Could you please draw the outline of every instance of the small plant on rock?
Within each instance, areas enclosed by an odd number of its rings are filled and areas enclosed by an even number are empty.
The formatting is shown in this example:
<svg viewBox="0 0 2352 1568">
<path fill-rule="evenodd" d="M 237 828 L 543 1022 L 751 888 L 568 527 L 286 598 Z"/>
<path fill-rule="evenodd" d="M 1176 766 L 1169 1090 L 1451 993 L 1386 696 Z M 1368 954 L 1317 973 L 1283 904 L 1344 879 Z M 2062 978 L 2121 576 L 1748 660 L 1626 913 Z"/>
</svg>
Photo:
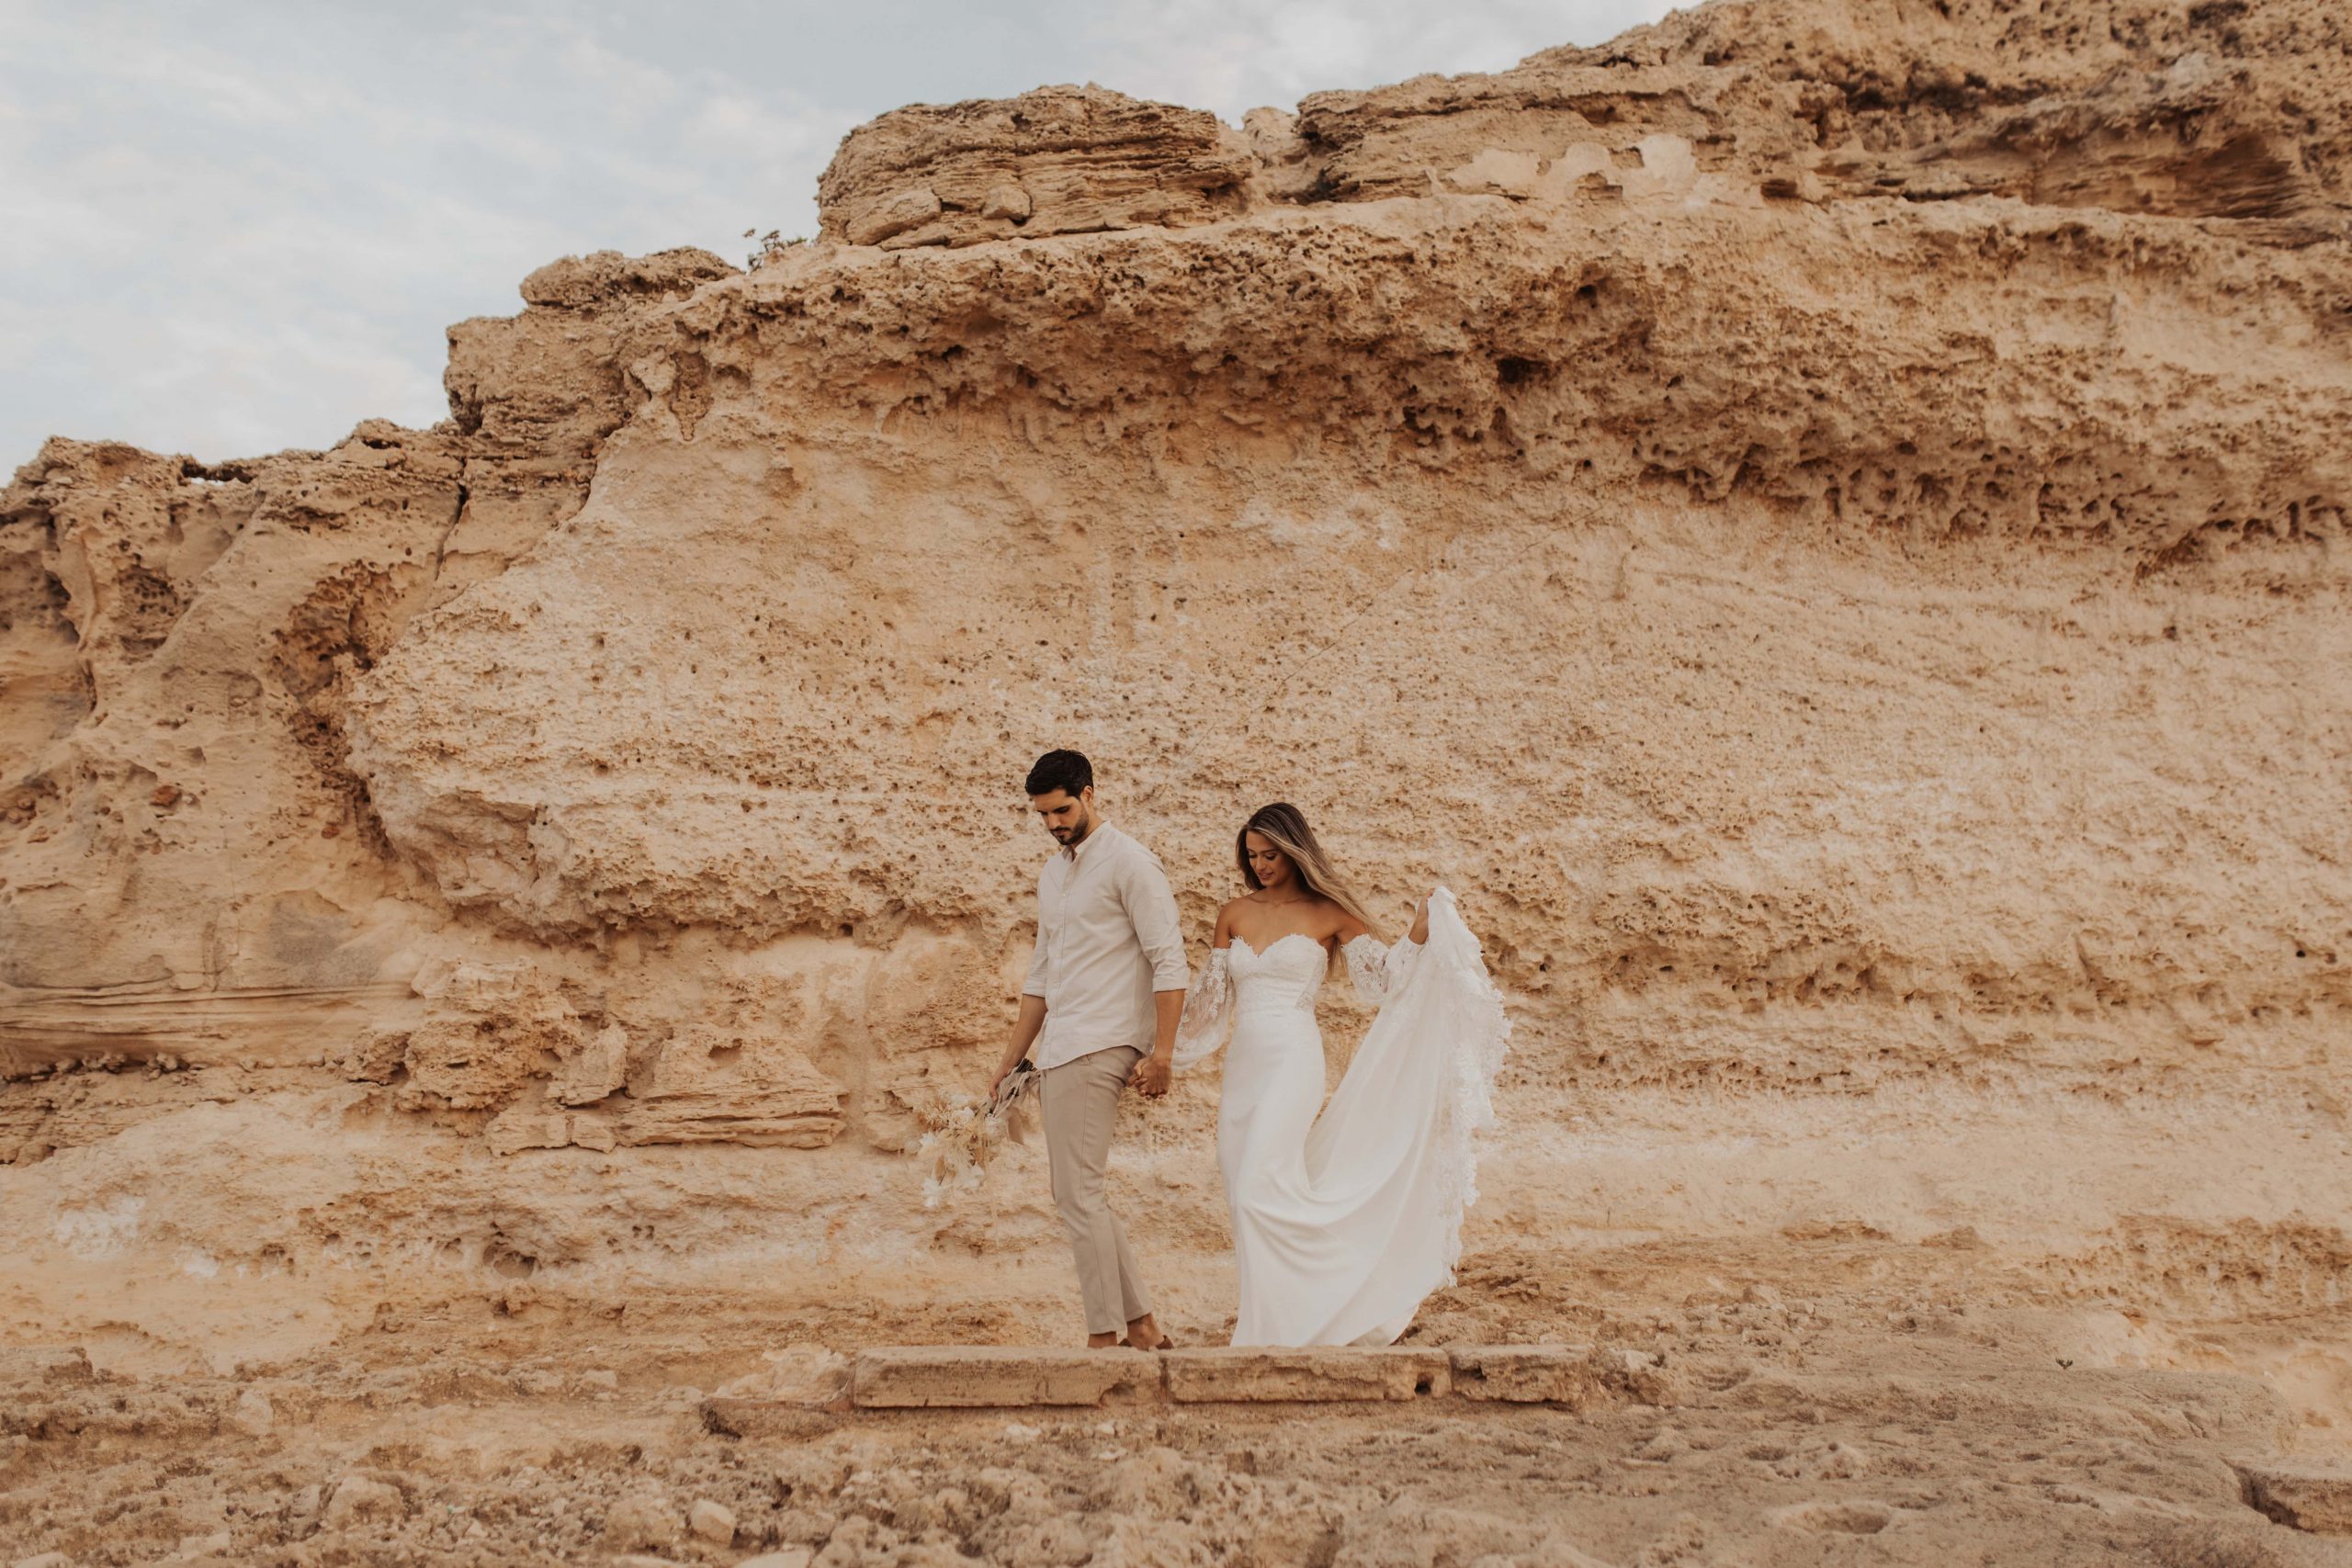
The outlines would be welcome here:
<svg viewBox="0 0 2352 1568">
<path fill-rule="evenodd" d="M 806 236 L 782 237 L 779 231 L 772 230 L 761 236 L 754 228 L 743 231 L 743 238 L 756 240 L 756 248 L 747 255 L 746 265 L 748 269 L 756 270 L 779 259 L 795 248 L 806 245 L 808 242 Z"/>
</svg>

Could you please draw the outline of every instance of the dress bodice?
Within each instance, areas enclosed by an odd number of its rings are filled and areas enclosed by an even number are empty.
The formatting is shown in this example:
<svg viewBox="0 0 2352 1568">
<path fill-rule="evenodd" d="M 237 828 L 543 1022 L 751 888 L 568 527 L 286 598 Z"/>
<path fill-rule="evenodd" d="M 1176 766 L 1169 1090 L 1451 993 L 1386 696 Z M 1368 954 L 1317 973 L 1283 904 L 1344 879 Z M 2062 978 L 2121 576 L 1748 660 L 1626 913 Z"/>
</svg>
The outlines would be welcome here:
<svg viewBox="0 0 2352 1568">
<path fill-rule="evenodd" d="M 1277 939 L 1262 952 L 1254 951 L 1238 935 L 1229 942 L 1226 957 L 1235 989 L 1234 1007 L 1237 1014 L 1277 1009 L 1312 1009 L 1329 966 L 1329 956 L 1321 942 L 1304 933 L 1289 933 Z"/>
<path fill-rule="evenodd" d="M 1211 953 L 1207 965 L 1189 991 L 1175 1041 L 1174 1066 L 1186 1069 L 1218 1048 L 1229 1025 L 1239 1017 L 1311 1016 L 1330 960 L 1322 942 L 1309 934 L 1295 932 L 1282 936 L 1260 952 L 1237 936 Z M 1421 945 L 1407 939 L 1387 949 L 1368 934 L 1358 934 L 1340 950 L 1359 998 L 1368 1005 L 1383 1006 L 1412 971 Z"/>
</svg>

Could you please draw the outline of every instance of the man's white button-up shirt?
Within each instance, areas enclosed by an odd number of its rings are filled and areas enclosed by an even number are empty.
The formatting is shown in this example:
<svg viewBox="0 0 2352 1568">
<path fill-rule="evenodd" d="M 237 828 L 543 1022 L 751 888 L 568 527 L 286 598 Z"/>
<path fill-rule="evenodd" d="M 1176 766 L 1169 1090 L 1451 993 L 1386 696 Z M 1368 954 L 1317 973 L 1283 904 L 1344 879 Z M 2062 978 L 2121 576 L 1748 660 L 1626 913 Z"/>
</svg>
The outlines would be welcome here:
<svg viewBox="0 0 2352 1568">
<path fill-rule="evenodd" d="M 1047 1012 L 1032 1057 L 1041 1072 L 1103 1049 L 1130 1045 L 1149 1053 L 1156 1036 L 1155 991 L 1184 990 L 1189 979 L 1175 900 L 1160 864 L 1149 851 L 1114 827 L 1102 823 L 1074 848 L 1057 852 L 1039 875 L 1037 938 L 1023 991 L 1045 999 Z"/>
</svg>

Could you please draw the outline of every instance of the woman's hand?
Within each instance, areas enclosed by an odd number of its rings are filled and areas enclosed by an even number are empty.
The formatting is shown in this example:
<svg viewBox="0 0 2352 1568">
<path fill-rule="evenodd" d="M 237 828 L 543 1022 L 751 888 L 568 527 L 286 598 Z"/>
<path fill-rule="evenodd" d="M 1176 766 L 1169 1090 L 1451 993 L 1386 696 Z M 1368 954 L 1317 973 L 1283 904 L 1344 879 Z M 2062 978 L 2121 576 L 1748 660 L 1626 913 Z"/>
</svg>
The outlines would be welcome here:
<svg viewBox="0 0 2352 1568">
<path fill-rule="evenodd" d="M 1137 1063 L 1132 1073 L 1130 1084 L 1148 1098 L 1158 1099 L 1170 1091 L 1172 1064 L 1170 1056 L 1155 1052 Z"/>
<path fill-rule="evenodd" d="M 1429 933 L 1429 919 L 1430 898 L 1425 897 L 1417 907 L 1416 917 L 1408 934 L 1408 940 L 1418 944 L 1426 942 Z"/>
</svg>

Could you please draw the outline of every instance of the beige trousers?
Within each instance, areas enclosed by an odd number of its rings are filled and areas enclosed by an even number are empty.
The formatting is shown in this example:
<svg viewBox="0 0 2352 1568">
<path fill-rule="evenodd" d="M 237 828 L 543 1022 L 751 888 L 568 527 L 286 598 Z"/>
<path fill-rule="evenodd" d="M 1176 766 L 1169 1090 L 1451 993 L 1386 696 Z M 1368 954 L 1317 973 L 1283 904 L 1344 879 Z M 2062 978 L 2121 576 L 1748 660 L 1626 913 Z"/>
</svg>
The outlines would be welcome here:
<svg viewBox="0 0 2352 1568">
<path fill-rule="evenodd" d="M 1106 1168 L 1119 1100 L 1133 1068 L 1145 1053 L 1130 1046 L 1100 1050 L 1045 1071 L 1040 1083 L 1041 1116 L 1048 1156 L 1053 1197 L 1072 1242 L 1089 1335 L 1117 1332 L 1151 1311 L 1121 1225 L 1107 1205 Z"/>
</svg>

